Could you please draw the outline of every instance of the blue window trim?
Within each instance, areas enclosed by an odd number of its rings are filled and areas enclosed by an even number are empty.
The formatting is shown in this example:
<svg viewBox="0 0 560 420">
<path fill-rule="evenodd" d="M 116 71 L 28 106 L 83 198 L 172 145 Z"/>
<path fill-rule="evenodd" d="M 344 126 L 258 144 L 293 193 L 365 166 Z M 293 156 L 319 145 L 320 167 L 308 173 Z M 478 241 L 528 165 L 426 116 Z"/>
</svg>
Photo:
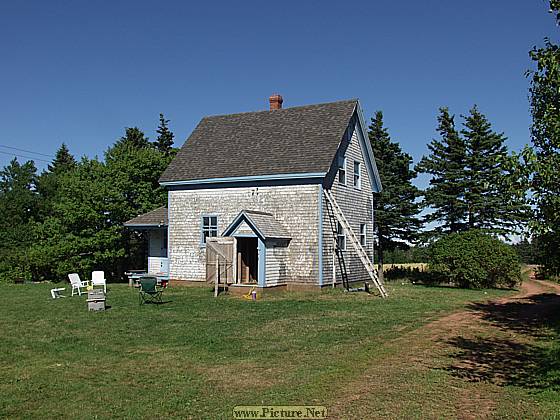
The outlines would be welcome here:
<svg viewBox="0 0 560 420">
<path fill-rule="evenodd" d="M 216 236 L 218 236 L 219 230 L 219 216 L 216 214 L 206 213 L 201 215 L 200 220 L 200 247 L 205 249 L 206 245 L 206 244 L 204 240 L 204 218 L 207 217 L 216 217 Z"/>
<path fill-rule="evenodd" d="M 360 190 L 362 189 L 362 183 L 361 166 L 362 166 L 360 161 L 354 160 L 353 169 L 353 185 L 355 189 Z M 358 171 L 356 175 L 356 167 L 357 165 Z M 356 176 L 357 174 L 357 179 L 358 181 L 356 185 Z"/>
</svg>

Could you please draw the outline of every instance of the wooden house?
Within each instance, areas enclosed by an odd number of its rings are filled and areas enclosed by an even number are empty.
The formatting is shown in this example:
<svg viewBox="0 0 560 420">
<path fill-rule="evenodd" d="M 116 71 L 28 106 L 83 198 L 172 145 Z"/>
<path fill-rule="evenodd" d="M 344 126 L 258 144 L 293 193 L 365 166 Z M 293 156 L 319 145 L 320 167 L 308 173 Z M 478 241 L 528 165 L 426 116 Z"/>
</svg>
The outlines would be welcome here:
<svg viewBox="0 0 560 420">
<path fill-rule="evenodd" d="M 313 288 L 367 281 L 372 277 L 374 211 L 375 195 L 382 190 L 359 101 L 355 99 L 282 109 L 282 96 L 273 94 L 270 98 L 270 110 L 206 117 L 199 123 L 160 179 L 160 184 L 168 189 L 168 206 L 129 221 L 127 225 L 150 229 L 150 268 L 166 267 L 173 282 L 205 283 L 218 277 L 234 286 L 253 285 L 257 287 Z"/>
</svg>

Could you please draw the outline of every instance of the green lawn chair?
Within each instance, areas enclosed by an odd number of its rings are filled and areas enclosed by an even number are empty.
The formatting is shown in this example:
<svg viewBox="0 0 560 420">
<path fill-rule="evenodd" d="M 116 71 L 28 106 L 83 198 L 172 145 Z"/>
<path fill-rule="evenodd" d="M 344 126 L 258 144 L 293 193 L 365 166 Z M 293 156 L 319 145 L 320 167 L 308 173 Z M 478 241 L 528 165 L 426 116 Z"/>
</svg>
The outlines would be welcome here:
<svg viewBox="0 0 560 420">
<path fill-rule="evenodd" d="M 139 297 L 139 304 L 148 303 L 162 303 L 162 296 L 163 290 L 157 288 L 157 278 L 155 277 L 146 276 L 139 279 L 140 284 Z"/>
</svg>

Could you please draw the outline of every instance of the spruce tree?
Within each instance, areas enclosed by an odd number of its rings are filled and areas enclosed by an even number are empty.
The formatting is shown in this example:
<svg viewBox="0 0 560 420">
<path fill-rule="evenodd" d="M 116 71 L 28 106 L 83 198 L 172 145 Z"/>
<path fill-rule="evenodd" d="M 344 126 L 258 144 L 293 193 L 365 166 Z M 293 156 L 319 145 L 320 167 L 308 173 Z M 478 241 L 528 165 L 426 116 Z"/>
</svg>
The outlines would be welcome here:
<svg viewBox="0 0 560 420">
<path fill-rule="evenodd" d="M 155 142 L 154 141 L 154 146 L 161 152 L 167 155 L 171 153 L 174 142 L 174 133 L 170 131 L 168 126 L 169 120 L 164 119 L 164 114 L 160 113 L 159 118 L 159 125 L 157 130 L 158 136 Z"/>
<path fill-rule="evenodd" d="M 56 152 L 55 158 L 52 163 L 48 165 L 48 171 L 52 173 L 57 173 L 64 172 L 71 169 L 75 168 L 76 164 L 76 161 L 73 155 L 70 153 L 68 148 L 64 142 Z"/>
<path fill-rule="evenodd" d="M 467 215 L 467 205 L 465 201 L 466 176 L 465 172 L 466 158 L 466 145 L 455 127 L 454 116 L 450 114 L 448 108 L 442 107 L 439 111 L 437 130 L 440 136 L 439 140 L 433 139 L 428 146 L 431 155 L 424 156 L 416 167 L 416 171 L 431 175 L 429 186 L 424 193 L 423 207 L 430 207 L 433 211 L 425 216 L 425 222 L 436 222 L 439 224 L 429 233 L 438 234 L 449 232 L 459 232 L 467 229 L 466 219 Z"/>
<path fill-rule="evenodd" d="M 506 138 L 503 133 L 496 133 L 487 119 L 478 109 L 475 105 L 464 118 L 464 128 L 461 132 L 464 136 L 467 147 L 467 157 L 465 169 L 466 181 L 465 201 L 467 206 L 467 220 L 469 229 L 478 228 L 501 234 L 506 234 L 516 231 L 520 224 L 525 218 L 526 207 L 523 200 L 519 199 L 509 191 L 505 164 L 510 158 L 505 144 Z"/>
<path fill-rule="evenodd" d="M 383 125 L 383 115 L 381 111 L 377 111 L 371 121 L 368 133 L 383 187 L 382 191 L 377 198 L 375 214 L 378 241 L 377 248 L 379 268 L 379 278 L 383 281 L 383 255 L 386 250 L 392 250 L 399 245 L 403 245 L 416 239 L 421 223 L 417 216 L 420 209 L 416 199 L 420 196 L 420 192 L 411 182 L 417 175 L 411 168 L 412 160 L 410 155 L 402 151 L 398 143 L 392 142 L 389 133 Z"/>
<path fill-rule="evenodd" d="M 116 143 L 116 146 L 125 145 L 136 149 L 140 149 L 149 147 L 150 145 L 149 139 L 145 135 L 138 127 L 126 127 L 125 130 L 125 135 L 120 138 Z"/>
</svg>

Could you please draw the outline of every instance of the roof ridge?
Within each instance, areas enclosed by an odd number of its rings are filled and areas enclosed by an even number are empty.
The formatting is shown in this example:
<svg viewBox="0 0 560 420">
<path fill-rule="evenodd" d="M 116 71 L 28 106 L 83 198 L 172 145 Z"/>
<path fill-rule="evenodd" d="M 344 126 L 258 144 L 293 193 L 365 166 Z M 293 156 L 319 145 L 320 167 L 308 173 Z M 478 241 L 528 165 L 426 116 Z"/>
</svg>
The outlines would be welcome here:
<svg viewBox="0 0 560 420">
<path fill-rule="evenodd" d="M 147 214 L 155 211 L 163 209 L 167 209 L 167 206 L 165 205 L 163 206 L 161 206 L 149 211 L 145 213 L 142 214 Z"/>
<path fill-rule="evenodd" d="M 264 215 L 273 216 L 273 214 L 268 212 L 260 211 L 256 210 L 244 209 L 242 211 L 245 213 L 257 214 Z"/>
<path fill-rule="evenodd" d="M 332 105 L 341 103 L 345 103 L 356 102 L 360 100 L 357 98 L 352 98 L 348 99 L 329 102 L 318 103 L 303 105 L 299 105 L 291 107 L 272 110 L 249 111 L 226 114 L 221 114 L 207 115 L 202 118 L 202 120 L 211 118 L 224 117 L 230 117 L 234 116 L 252 114 L 269 113 L 273 112 L 275 113 L 302 109 L 303 108 L 312 108 L 327 105 Z"/>
</svg>

